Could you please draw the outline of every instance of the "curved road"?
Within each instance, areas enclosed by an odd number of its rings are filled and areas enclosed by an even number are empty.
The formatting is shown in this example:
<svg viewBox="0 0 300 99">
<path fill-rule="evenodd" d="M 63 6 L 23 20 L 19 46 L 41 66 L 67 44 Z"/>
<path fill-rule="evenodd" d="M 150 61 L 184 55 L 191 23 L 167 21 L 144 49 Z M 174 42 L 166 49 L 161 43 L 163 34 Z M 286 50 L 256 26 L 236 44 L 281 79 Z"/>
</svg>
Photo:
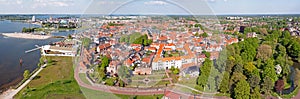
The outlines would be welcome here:
<svg viewBox="0 0 300 99">
<path fill-rule="evenodd" d="M 111 93 L 118 94 L 135 95 L 149 95 L 160 94 L 164 94 L 164 93 L 166 89 L 160 89 L 162 90 L 156 89 L 145 89 L 131 88 L 115 87 L 110 86 L 102 85 L 95 86 L 87 84 L 82 81 L 79 76 L 79 66 L 76 66 L 75 71 L 74 77 L 80 86 L 90 89 L 95 90 Z"/>
</svg>

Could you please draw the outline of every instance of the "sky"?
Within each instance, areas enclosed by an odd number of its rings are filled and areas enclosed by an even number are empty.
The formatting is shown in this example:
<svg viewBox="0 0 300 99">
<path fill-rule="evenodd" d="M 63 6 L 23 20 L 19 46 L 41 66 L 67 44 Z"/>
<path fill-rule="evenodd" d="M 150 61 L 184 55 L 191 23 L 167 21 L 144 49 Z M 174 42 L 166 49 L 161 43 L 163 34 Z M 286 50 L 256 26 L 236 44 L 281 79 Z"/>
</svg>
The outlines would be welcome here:
<svg viewBox="0 0 300 99">
<path fill-rule="evenodd" d="M 232 14 L 300 14 L 300 0 L 0 0 L 0 14 L 203 14 L 207 15 Z"/>
</svg>

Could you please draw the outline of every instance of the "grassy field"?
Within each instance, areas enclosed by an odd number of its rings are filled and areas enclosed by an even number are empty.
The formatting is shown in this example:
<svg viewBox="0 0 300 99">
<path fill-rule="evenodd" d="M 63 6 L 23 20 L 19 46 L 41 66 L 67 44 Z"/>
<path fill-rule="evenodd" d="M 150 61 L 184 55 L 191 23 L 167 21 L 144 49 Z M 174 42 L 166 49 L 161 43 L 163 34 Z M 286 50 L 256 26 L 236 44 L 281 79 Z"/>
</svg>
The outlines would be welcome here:
<svg viewBox="0 0 300 99">
<path fill-rule="evenodd" d="M 165 86 L 165 84 L 169 84 L 171 83 L 167 80 L 162 80 L 166 78 L 167 78 L 167 77 L 164 72 L 164 71 L 162 72 L 154 72 L 150 75 L 135 75 L 131 77 L 132 81 L 133 82 L 129 83 L 127 87 L 138 87 L 136 86 L 143 87 L 156 87 Z M 147 84 L 144 82 L 142 81 L 146 79 L 145 78 L 148 78 L 149 79 L 149 83 Z"/>
<path fill-rule="evenodd" d="M 81 88 L 81 89 L 83 93 L 86 97 L 88 99 L 100 99 L 101 96 L 101 99 L 158 99 L 156 98 L 160 99 L 164 96 L 162 95 L 153 95 L 139 96 L 123 95 L 118 94 L 114 94 L 98 91 L 89 89 L 82 87 Z"/>
<path fill-rule="evenodd" d="M 49 65 L 40 72 L 35 79 L 31 81 L 28 85 L 17 94 L 14 98 L 19 99 L 86 99 L 84 98 L 91 99 L 100 99 L 98 98 L 105 99 L 155 99 L 160 98 L 164 95 L 156 95 L 140 96 L 122 95 L 118 94 L 114 94 L 98 91 L 93 90 L 82 87 L 79 86 L 76 81 L 73 77 L 73 69 L 72 58 L 68 57 L 47 57 L 47 59 L 49 59 L 53 60 L 53 64 Z M 80 78 L 86 83 L 88 83 L 87 79 L 85 79 L 86 74 L 80 74 Z"/>
<path fill-rule="evenodd" d="M 83 99 L 85 98 L 80 89 L 76 81 L 73 77 L 73 67 L 72 58 L 70 57 L 46 57 L 47 59 L 51 59 L 53 62 L 53 64 L 49 65 L 40 72 L 28 85 L 17 94 L 14 98 L 21 99 L 60 99 L 64 98 L 77 99 Z"/>
<path fill-rule="evenodd" d="M 198 85 L 196 83 L 197 78 L 193 78 L 187 79 L 183 78 L 183 79 L 177 82 L 177 83 L 188 86 L 193 88 Z"/>
<path fill-rule="evenodd" d="M 87 80 L 86 75 L 85 73 L 80 73 L 79 76 L 82 81 L 87 84 L 91 85 L 91 83 Z"/>
</svg>

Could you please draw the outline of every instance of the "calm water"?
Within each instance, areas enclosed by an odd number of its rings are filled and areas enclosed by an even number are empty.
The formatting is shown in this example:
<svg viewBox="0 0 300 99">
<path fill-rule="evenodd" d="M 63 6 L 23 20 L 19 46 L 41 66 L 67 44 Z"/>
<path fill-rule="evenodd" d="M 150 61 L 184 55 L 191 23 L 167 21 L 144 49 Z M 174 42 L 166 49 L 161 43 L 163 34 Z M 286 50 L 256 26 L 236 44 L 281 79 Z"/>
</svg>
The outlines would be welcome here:
<svg viewBox="0 0 300 99">
<path fill-rule="evenodd" d="M 22 80 L 24 70 L 29 69 L 27 70 L 33 71 L 36 67 L 37 69 L 37 64 L 39 60 L 40 56 L 40 52 L 39 50 L 29 53 L 25 54 L 25 51 L 31 49 L 35 48 L 35 45 L 39 45 L 39 46 L 47 44 L 61 40 L 62 39 L 58 39 L 38 40 L 32 40 L 16 38 L 8 38 L 1 35 L 0 36 L 0 90 L 5 88 L 9 86 L 17 84 L 18 82 Z M 35 25 L 17 22 L 4 21 L 0 21 L 0 32 L 19 32 L 21 31 L 23 27 L 28 27 L 39 26 Z M 20 66 L 19 61 L 20 58 L 22 58 L 24 62 L 22 66 Z M 65 35 L 67 33 L 62 32 L 61 35 Z M 60 35 L 60 31 L 59 33 L 56 33 L 56 35 Z M 73 32 L 74 34 L 74 31 L 69 32 Z"/>
<path fill-rule="evenodd" d="M 6 20 L 4 21 L 0 21 L 0 32 L 5 33 L 6 33 L 21 32 L 23 27 L 41 27 L 38 25 L 30 24 L 19 22 L 13 22 Z"/>
</svg>

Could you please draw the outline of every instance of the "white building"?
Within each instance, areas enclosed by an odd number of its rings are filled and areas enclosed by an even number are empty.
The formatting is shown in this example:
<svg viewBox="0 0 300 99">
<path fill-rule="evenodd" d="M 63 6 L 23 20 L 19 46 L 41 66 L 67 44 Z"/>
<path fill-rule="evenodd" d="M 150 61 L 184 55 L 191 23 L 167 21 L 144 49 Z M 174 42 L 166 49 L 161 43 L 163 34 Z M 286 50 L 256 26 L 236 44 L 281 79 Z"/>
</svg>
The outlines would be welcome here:
<svg viewBox="0 0 300 99">
<path fill-rule="evenodd" d="M 32 22 L 35 22 L 36 20 L 35 16 L 32 16 Z"/>
<path fill-rule="evenodd" d="M 74 57 L 76 54 L 76 50 L 71 47 L 72 48 L 68 47 L 62 47 L 56 46 L 46 45 L 41 47 L 42 51 L 41 49 L 41 54 L 44 56 L 67 56 Z"/>
</svg>

